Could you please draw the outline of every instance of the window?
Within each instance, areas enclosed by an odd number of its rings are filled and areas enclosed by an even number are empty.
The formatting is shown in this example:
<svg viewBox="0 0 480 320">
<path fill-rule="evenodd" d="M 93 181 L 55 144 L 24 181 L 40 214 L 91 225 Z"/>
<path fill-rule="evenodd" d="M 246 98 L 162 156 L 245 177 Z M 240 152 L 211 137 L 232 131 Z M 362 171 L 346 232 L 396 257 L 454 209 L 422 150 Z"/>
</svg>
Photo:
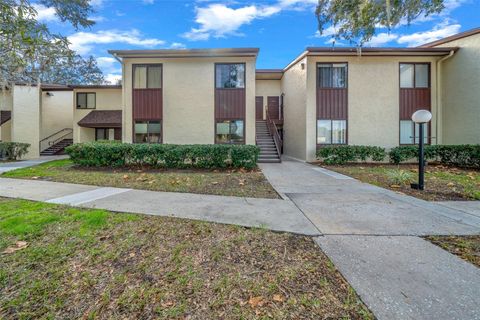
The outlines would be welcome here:
<svg viewBox="0 0 480 320">
<path fill-rule="evenodd" d="M 145 89 L 149 88 L 150 89 L 161 88 L 162 76 L 162 65 L 134 65 L 134 89 Z"/>
<path fill-rule="evenodd" d="M 161 143 L 161 121 L 136 121 L 134 126 L 135 136 L 135 143 Z"/>
<path fill-rule="evenodd" d="M 321 88 L 347 88 L 347 63 L 331 63 L 325 64 L 321 64 L 317 64 L 318 70 L 318 86 Z"/>
<path fill-rule="evenodd" d="M 244 143 L 244 120 L 224 120 L 216 122 L 216 143 L 231 144 L 235 144 Z"/>
<path fill-rule="evenodd" d="M 327 120 L 323 119 L 321 120 L 317 120 L 317 144 L 346 144 L 347 123 L 346 120 Z"/>
<path fill-rule="evenodd" d="M 107 128 L 96 128 L 95 131 L 95 139 L 96 141 L 101 140 L 109 140 L 109 129 Z"/>
<path fill-rule="evenodd" d="M 216 64 L 215 66 L 216 88 L 245 88 L 245 64 Z"/>
<path fill-rule="evenodd" d="M 413 63 L 409 64 L 401 63 L 400 66 L 400 88 L 429 88 L 429 64 L 421 63 Z"/>
<path fill-rule="evenodd" d="M 95 109 L 96 107 L 96 93 L 80 93 L 80 92 L 76 94 L 76 101 L 77 109 Z"/>
<path fill-rule="evenodd" d="M 400 144 L 418 144 L 419 142 L 419 125 L 410 120 L 400 120 Z M 424 124 L 424 143 L 428 144 L 428 133 L 429 127 L 427 123 L 425 126 Z"/>
</svg>

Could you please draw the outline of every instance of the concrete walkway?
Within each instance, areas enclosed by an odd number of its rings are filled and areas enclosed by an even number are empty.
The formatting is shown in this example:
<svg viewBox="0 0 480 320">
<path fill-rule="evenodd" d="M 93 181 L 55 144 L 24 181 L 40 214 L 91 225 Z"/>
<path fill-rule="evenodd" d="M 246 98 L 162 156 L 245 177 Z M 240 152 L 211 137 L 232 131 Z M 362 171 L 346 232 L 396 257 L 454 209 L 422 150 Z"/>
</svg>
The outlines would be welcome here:
<svg viewBox="0 0 480 320">
<path fill-rule="evenodd" d="M 113 211 L 177 217 L 252 227 L 262 227 L 273 230 L 315 236 L 320 234 L 316 228 L 298 209 L 293 202 L 284 200 L 247 198 L 181 193 L 159 192 L 118 188 L 92 186 L 44 181 L 0 178 L 0 196 L 5 197 L 18 198 L 60 204 L 64 204 L 89 208 L 99 208 Z"/>
<path fill-rule="evenodd" d="M 29 167 L 37 165 L 43 163 L 55 160 L 64 159 L 69 157 L 65 155 L 59 155 L 57 156 L 43 156 L 39 158 L 28 160 L 16 161 L 10 162 L 0 163 L 0 174 L 6 172 L 11 171 L 17 169 Z"/>
<path fill-rule="evenodd" d="M 314 239 L 354 288 L 378 319 L 480 319 L 480 269 L 418 237 L 423 235 L 444 234 L 466 235 L 471 234 L 480 234 L 480 216 L 473 214 L 473 204 L 463 205 L 463 210 L 452 204 L 440 204 L 428 202 L 363 183 L 331 171 L 296 161 L 284 161 L 280 164 L 261 164 L 262 170 L 277 191 L 290 198 L 323 235 Z"/>
</svg>

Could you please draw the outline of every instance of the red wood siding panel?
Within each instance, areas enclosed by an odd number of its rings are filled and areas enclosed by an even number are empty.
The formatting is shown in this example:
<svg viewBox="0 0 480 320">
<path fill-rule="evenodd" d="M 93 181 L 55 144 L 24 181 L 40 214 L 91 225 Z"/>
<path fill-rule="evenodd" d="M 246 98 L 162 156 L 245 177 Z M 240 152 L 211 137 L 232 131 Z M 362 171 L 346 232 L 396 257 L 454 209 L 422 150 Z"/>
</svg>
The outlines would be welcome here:
<svg viewBox="0 0 480 320">
<path fill-rule="evenodd" d="M 267 99 L 267 103 L 269 114 L 271 119 L 274 120 L 280 119 L 280 114 L 279 107 L 280 109 L 279 97 L 277 96 L 268 96 Z"/>
<path fill-rule="evenodd" d="M 430 88 L 400 88 L 400 120 L 411 120 L 411 117 L 414 112 L 421 109 L 431 110 L 431 93 Z"/>
<path fill-rule="evenodd" d="M 263 96 L 257 96 L 255 102 L 256 100 L 256 120 L 263 120 Z"/>
<path fill-rule="evenodd" d="M 245 108 L 246 102 L 245 93 L 245 89 L 224 89 L 217 88 L 215 91 L 215 119 L 245 119 Z"/>
<path fill-rule="evenodd" d="M 133 89 L 133 116 L 134 120 L 162 119 L 163 109 L 163 101 L 162 88 L 158 89 Z"/>
<path fill-rule="evenodd" d="M 317 119 L 329 119 L 338 120 L 347 119 L 348 97 L 347 88 L 317 88 Z"/>
</svg>

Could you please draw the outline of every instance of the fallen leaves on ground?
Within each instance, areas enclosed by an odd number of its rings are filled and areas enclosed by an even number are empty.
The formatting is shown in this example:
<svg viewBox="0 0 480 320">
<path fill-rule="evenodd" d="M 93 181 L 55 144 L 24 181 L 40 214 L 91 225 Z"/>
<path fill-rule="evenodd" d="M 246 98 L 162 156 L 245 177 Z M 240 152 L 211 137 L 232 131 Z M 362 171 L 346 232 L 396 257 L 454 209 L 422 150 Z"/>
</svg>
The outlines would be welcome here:
<svg viewBox="0 0 480 320">
<path fill-rule="evenodd" d="M 2 253 L 5 254 L 10 254 L 23 249 L 29 246 L 28 242 L 24 241 L 17 241 L 14 247 L 9 247 L 5 249 Z"/>
</svg>

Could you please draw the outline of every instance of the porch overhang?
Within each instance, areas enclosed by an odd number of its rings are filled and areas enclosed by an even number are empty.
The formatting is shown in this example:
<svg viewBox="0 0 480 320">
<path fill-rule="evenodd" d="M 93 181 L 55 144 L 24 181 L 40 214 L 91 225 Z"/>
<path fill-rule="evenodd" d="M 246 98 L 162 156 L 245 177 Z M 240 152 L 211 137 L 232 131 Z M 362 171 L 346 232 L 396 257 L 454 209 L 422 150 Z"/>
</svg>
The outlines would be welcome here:
<svg viewBox="0 0 480 320">
<path fill-rule="evenodd" d="M 122 110 L 94 110 L 89 113 L 77 123 L 79 126 L 89 128 L 122 128 Z"/>
</svg>

